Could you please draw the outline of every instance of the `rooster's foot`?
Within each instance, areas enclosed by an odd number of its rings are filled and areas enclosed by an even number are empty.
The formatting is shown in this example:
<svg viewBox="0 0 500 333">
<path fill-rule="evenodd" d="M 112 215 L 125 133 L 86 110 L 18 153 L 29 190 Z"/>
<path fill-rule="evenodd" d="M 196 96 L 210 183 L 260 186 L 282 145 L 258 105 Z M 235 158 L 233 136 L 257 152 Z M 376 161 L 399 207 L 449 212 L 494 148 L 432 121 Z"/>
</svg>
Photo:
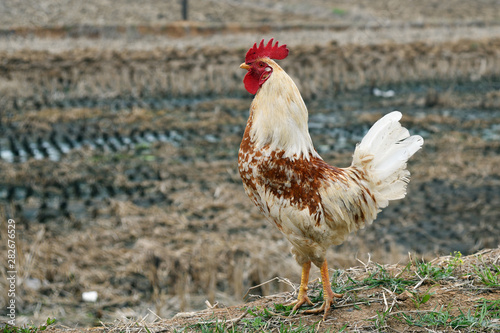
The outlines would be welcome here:
<svg viewBox="0 0 500 333">
<path fill-rule="evenodd" d="M 313 314 L 324 313 L 323 318 L 323 320 L 326 320 L 326 317 L 329 310 L 334 301 L 334 298 L 339 298 L 343 297 L 343 294 L 338 294 L 333 292 L 333 291 L 331 292 L 332 293 L 328 292 L 328 296 L 326 296 L 324 301 L 321 307 L 304 311 L 304 313 L 311 314 Z"/>
<path fill-rule="evenodd" d="M 343 297 L 343 294 L 334 293 L 332 290 L 329 278 L 328 270 L 327 261 L 325 260 L 320 270 L 322 279 L 323 287 L 324 302 L 320 308 L 308 310 L 304 312 L 311 314 L 311 313 L 315 314 L 323 312 L 323 320 L 326 320 L 327 314 L 335 298 L 339 298 Z"/>
<path fill-rule="evenodd" d="M 302 274 L 301 278 L 301 282 L 298 295 L 297 300 L 294 301 L 285 305 L 286 306 L 290 306 L 294 305 L 293 310 L 292 308 L 292 313 L 295 313 L 302 305 L 306 303 L 311 306 L 313 306 L 312 302 L 307 295 L 309 275 L 310 270 L 311 266 L 311 262 L 310 261 L 303 264 Z"/>
<path fill-rule="evenodd" d="M 307 295 L 299 295 L 299 298 L 291 303 L 285 304 L 285 306 L 294 306 L 292 310 L 292 313 L 294 313 L 303 305 L 307 303 L 307 305 L 313 306 L 314 305 Z"/>
</svg>

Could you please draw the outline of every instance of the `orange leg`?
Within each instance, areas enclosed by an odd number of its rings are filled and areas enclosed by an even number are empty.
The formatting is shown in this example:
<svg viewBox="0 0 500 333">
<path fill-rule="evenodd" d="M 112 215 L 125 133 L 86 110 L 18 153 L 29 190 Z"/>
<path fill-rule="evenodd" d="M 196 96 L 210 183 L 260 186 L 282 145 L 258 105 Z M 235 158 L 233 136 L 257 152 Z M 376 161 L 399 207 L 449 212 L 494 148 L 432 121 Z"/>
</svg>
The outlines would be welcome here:
<svg viewBox="0 0 500 333">
<path fill-rule="evenodd" d="M 317 309 L 313 309 L 305 311 L 305 313 L 319 313 L 324 312 L 323 320 L 326 320 L 326 316 L 335 297 L 339 298 L 343 297 L 343 294 L 338 294 L 333 292 L 331 288 L 331 284 L 330 282 L 328 270 L 327 261 L 325 260 L 320 270 L 322 279 L 323 288 L 324 302 L 321 307 Z"/>
<path fill-rule="evenodd" d="M 285 305 L 288 306 L 294 305 L 292 312 L 294 312 L 299 308 L 305 303 L 312 306 L 313 304 L 308 297 L 307 294 L 308 287 L 307 287 L 309 279 L 309 274 L 311 266 L 311 262 L 310 261 L 308 262 L 303 264 L 302 268 L 301 283 L 299 288 L 299 292 L 297 300 L 292 302 L 288 304 Z"/>
</svg>

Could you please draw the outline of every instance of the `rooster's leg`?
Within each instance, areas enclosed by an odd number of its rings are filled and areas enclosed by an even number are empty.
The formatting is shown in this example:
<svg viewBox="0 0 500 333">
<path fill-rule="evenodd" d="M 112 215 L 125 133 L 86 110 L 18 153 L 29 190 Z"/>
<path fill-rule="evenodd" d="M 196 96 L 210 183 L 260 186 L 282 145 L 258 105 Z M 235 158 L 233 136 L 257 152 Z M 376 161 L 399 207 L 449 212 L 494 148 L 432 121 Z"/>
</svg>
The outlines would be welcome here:
<svg viewBox="0 0 500 333">
<path fill-rule="evenodd" d="M 310 261 L 303 264 L 302 268 L 301 283 L 299 289 L 298 299 L 288 304 L 285 305 L 288 306 L 294 305 L 292 312 L 294 312 L 299 308 L 305 303 L 312 306 L 313 304 L 308 297 L 307 294 L 308 287 L 307 287 L 309 279 L 309 274 L 311 266 L 311 262 Z"/>
<path fill-rule="evenodd" d="M 328 268 L 326 258 L 321 268 L 321 273 L 323 288 L 324 302 L 321 307 L 317 309 L 313 309 L 305 311 L 305 313 L 319 313 L 324 312 L 323 320 L 326 320 L 326 316 L 335 297 L 339 298 L 343 296 L 343 294 L 338 294 L 333 292 L 331 288 L 331 284 L 329 278 Z"/>
</svg>

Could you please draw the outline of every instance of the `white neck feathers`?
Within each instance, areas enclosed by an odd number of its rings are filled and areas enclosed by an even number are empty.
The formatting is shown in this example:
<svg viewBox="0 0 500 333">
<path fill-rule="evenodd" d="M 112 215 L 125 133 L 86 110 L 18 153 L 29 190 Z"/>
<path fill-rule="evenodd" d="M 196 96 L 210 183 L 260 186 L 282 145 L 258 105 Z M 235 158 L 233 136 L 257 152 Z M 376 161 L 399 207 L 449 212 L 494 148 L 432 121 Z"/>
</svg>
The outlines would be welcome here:
<svg viewBox="0 0 500 333">
<path fill-rule="evenodd" d="M 267 144 L 271 150 L 283 150 L 285 153 L 284 157 L 294 158 L 298 158 L 302 157 L 308 159 L 312 156 L 319 157 L 314 148 L 308 130 L 308 111 L 298 89 L 292 79 L 272 60 L 266 60 L 273 68 L 273 72 L 271 76 L 262 86 L 257 93 L 251 105 L 252 126 L 250 130 L 250 137 L 254 144 L 256 149 L 262 149 Z"/>
</svg>

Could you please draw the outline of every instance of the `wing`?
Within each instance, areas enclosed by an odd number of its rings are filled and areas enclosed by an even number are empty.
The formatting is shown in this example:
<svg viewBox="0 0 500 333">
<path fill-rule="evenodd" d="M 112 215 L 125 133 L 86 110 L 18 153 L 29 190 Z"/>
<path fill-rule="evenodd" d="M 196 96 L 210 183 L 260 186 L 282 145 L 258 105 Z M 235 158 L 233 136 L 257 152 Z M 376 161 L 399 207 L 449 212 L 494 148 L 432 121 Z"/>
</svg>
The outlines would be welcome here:
<svg viewBox="0 0 500 333">
<path fill-rule="evenodd" d="M 348 234 L 363 228 L 375 219 L 379 210 L 373 191 L 374 186 L 365 176 L 363 171 L 354 167 L 344 168 L 339 172 L 331 173 L 324 181 L 319 191 L 321 197 L 323 217 L 319 224 L 324 226 L 328 233 L 327 237 L 330 244 L 340 244 L 344 241 Z"/>
<path fill-rule="evenodd" d="M 343 169 L 330 166 L 320 158 L 312 158 L 308 160 L 300 158 L 296 159 L 284 158 L 281 153 L 272 152 L 262 159 L 252 168 L 252 183 L 245 187 L 251 198 L 261 210 L 287 237 L 294 245 L 307 240 L 320 244 L 325 248 L 332 244 L 341 244 L 349 233 L 362 228 L 376 217 L 377 207 L 368 182 L 361 171 L 353 167 Z"/>
</svg>

